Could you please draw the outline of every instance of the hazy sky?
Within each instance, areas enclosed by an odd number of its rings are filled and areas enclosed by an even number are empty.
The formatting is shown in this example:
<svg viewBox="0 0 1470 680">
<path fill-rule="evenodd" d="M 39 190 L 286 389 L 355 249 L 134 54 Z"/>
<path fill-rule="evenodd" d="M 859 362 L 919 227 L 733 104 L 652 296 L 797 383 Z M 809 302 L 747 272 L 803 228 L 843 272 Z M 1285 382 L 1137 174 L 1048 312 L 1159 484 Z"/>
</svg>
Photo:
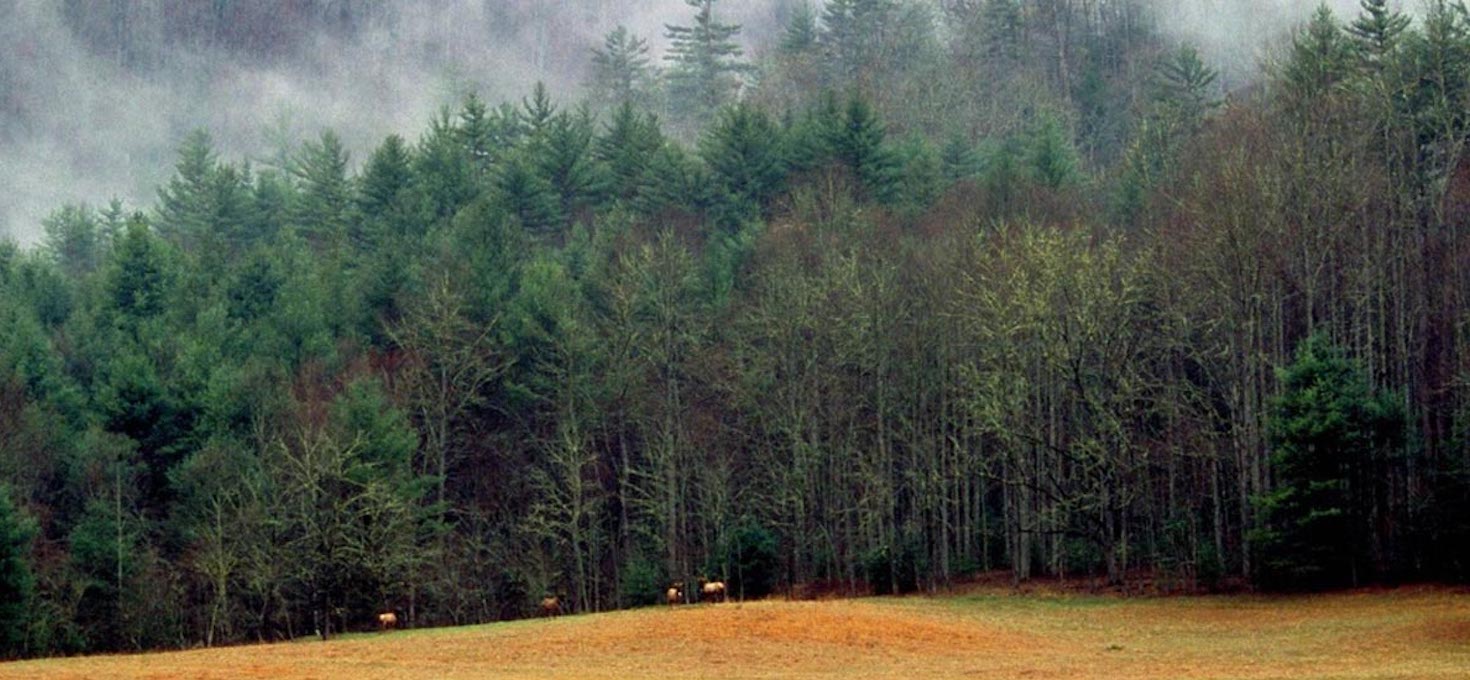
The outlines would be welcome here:
<svg viewBox="0 0 1470 680">
<path fill-rule="evenodd" d="M 386 17 L 347 36 L 322 34 L 305 38 L 288 59 L 257 60 L 223 49 L 163 43 L 167 60 L 151 69 L 124 68 L 115 57 L 92 50 L 63 22 L 61 6 L 69 0 L 0 0 L 0 230 L 25 244 L 36 240 L 41 217 L 66 202 L 104 203 L 114 195 L 137 207 L 148 207 L 171 170 L 175 145 L 191 128 L 208 127 L 227 158 L 271 149 L 271 129 L 300 139 L 330 127 L 343 136 L 357 156 L 392 131 L 415 137 L 435 109 L 471 87 L 493 100 L 519 96 L 538 78 L 565 92 L 580 83 L 591 45 L 618 22 L 661 44 L 664 22 L 683 22 L 689 10 L 682 0 L 382 0 Z M 1261 36 L 1275 35 L 1316 7 L 1316 0 L 1160 0 L 1167 27 L 1205 47 L 1208 55 L 1244 65 L 1255 63 Z M 747 25 L 747 43 L 761 43 L 799 0 L 728 0 L 721 5 L 728 17 Z M 165 5 L 165 0 L 79 0 L 86 12 L 101 12 L 119 1 L 139 12 Z M 1340 9 L 1350 11 L 1357 0 L 1333 0 Z M 95 23 L 104 31 L 110 26 L 101 16 Z"/>
</svg>

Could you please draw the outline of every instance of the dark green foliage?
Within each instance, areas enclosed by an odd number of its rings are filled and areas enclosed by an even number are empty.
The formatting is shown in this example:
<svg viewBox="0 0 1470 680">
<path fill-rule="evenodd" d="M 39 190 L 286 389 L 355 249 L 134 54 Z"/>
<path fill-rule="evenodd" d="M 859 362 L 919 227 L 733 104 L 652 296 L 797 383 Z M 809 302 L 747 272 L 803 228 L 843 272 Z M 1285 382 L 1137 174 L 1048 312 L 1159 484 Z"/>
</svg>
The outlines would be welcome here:
<svg viewBox="0 0 1470 680">
<path fill-rule="evenodd" d="M 35 585 L 30 564 L 31 541 L 37 534 L 37 525 L 14 502 L 10 488 L 0 485 L 0 654 L 7 658 L 14 658 L 24 652 L 31 615 Z"/>
<path fill-rule="evenodd" d="M 576 113 L 562 112 L 554 116 L 548 126 L 539 151 L 539 170 L 557 199 L 556 212 L 565 223 L 575 220 L 579 213 L 595 202 L 603 188 L 604 179 L 593 156 L 594 124 L 590 113 L 584 109 Z"/>
<path fill-rule="evenodd" d="M 1402 36 L 1411 24 L 1411 19 L 1402 12 L 1390 8 L 1387 0 L 1361 0 L 1361 10 L 1359 15 L 1347 28 L 1347 32 L 1351 35 L 1362 58 L 1371 67 L 1378 68 L 1383 66 L 1398 47 Z"/>
<path fill-rule="evenodd" d="M 498 169 L 494 182 L 496 200 L 528 231 L 537 234 L 549 234 L 560 226 L 565 218 L 562 209 L 562 198 L 555 187 L 542 176 L 531 160 L 515 155 Z"/>
<path fill-rule="evenodd" d="M 665 143 L 655 117 L 651 114 L 640 113 L 632 103 L 625 103 L 618 108 L 609 122 L 603 135 L 596 140 L 595 153 L 597 160 L 602 163 L 606 173 L 606 190 L 611 199 L 625 203 L 634 200 L 645 186 L 652 157 Z"/>
<path fill-rule="evenodd" d="M 357 210 L 368 227 L 360 236 L 361 240 L 356 246 L 363 247 L 380 244 L 384 238 L 392 236 L 407 236 L 423 226 L 414 224 L 413 204 L 414 200 L 413 188 L 414 176 L 410 151 L 401 137 L 392 134 L 371 155 L 359 181 L 356 202 Z"/>
<path fill-rule="evenodd" d="M 980 174 L 982 168 L 979 155 L 974 147 L 964 135 L 956 134 L 949 137 L 940 153 L 940 159 L 944 179 L 951 183 L 971 179 Z"/>
<path fill-rule="evenodd" d="M 842 126 L 832 144 L 836 159 L 849 170 L 857 181 L 865 198 L 882 202 L 895 200 L 901 171 L 899 160 L 886 143 L 887 130 L 877 113 L 865 99 L 855 95 L 849 98 L 842 121 Z"/>
<path fill-rule="evenodd" d="M 126 318 L 137 320 L 156 316 L 164 312 L 171 294 L 172 279 L 164 245 L 152 235 L 146 222 L 139 217 L 130 221 L 115 250 L 108 274 L 108 287 L 111 305 Z"/>
<path fill-rule="evenodd" d="M 1039 185 L 1052 189 L 1059 189 L 1073 184 L 1079 181 L 1079 160 L 1069 132 L 1062 122 L 1054 116 L 1046 116 L 1032 134 L 1029 147 L 1029 161 L 1032 177 Z"/>
<path fill-rule="evenodd" d="M 1372 533 L 1369 514 L 1380 495 L 1385 460 L 1401 449 L 1404 415 L 1395 395 L 1374 393 L 1358 366 L 1320 334 L 1309 338 L 1299 349 L 1293 364 L 1281 372 L 1282 394 L 1274 405 L 1271 426 L 1276 489 L 1258 499 L 1263 515 L 1263 527 L 1259 533 L 1262 581 L 1274 587 L 1313 588 L 1355 585 L 1376 576 L 1368 538 Z"/>
<path fill-rule="evenodd" d="M 782 156 L 780 131 L 766 113 L 748 105 L 737 105 L 722 112 L 718 120 L 701 139 L 700 154 L 729 201 L 750 206 L 752 214 L 764 210 L 784 182 L 786 170 Z"/>
<path fill-rule="evenodd" d="M 752 518 L 747 517 L 740 522 L 732 532 L 727 550 L 729 572 L 725 577 L 732 595 L 743 599 L 763 598 L 773 592 L 780 576 L 779 548 L 777 535 Z"/>
<path fill-rule="evenodd" d="M 339 138 L 332 131 L 326 131 L 318 140 L 305 143 L 291 171 L 301 186 L 291 210 L 292 220 L 300 234 L 312 245 L 324 251 L 337 251 L 346 246 L 353 238 L 351 219 L 351 209 L 354 190 L 347 175 L 349 158 Z"/>
<path fill-rule="evenodd" d="M 1324 3 L 1317 9 L 1305 30 L 1294 37 L 1284 69 L 1284 77 L 1291 85 L 1294 93 L 1306 99 L 1326 94 L 1347 77 L 1352 64 L 1353 47 L 1329 7 Z"/>
</svg>

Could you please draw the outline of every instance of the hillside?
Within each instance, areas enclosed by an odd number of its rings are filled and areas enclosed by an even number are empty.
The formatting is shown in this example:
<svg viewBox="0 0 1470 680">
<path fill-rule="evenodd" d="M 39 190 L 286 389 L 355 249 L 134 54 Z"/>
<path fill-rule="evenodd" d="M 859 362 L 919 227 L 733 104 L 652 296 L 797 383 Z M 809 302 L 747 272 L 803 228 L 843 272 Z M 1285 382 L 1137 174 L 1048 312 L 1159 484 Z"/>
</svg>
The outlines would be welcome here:
<svg viewBox="0 0 1470 680">
<path fill-rule="evenodd" d="M 29 662 L 0 666 L 0 678 L 56 679 L 293 678 L 678 677 L 778 677 L 919 678 L 923 677 L 1168 678 L 1458 678 L 1470 664 L 1470 594 L 1428 588 L 1290 598 L 1186 598 L 1131 600 L 1083 597 L 1017 597 L 984 593 L 957 597 L 813 602 L 772 601 L 668 609 L 661 608 L 464 628 L 352 636 L 329 643 L 312 642 L 147 655 Z"/>
</svg>

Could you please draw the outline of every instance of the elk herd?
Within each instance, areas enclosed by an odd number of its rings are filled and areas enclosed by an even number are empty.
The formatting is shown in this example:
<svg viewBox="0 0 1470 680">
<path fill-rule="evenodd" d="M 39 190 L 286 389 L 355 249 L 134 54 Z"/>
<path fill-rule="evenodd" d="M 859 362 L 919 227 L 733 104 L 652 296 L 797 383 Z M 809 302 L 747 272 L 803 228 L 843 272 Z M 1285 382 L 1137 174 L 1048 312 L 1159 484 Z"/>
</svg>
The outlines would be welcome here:
<svg viewBox="0 0 1470 680">
<path fill-rule="evenodd" d="M 698 600 L 686 600 L 687 595 L 684 582 L 674 582 L 665 593 L 667 603 L 671 606 L 692 602 L 704 602 L 713 603 L 726 601 L 728 594 L 728 588 L 726 583 L 722 581 L 710 581 L 706 579 L 700 579 L 696 593 Z"/>
<path fill-rule="evenodd" d="M 712 581 L 701 578 L 693 594 L 694 598 L 688 599 L 691 594 L 686 591 L 685 583 L 681 581 L 673 583 L 665 593 L 666 603 L 671 606 L 697 602 L 710 603 L 720 603 L 728 600 L 728 585 L 722 581 Z M 556 617 L 564 613 L 562 599 L 553 595 L 548 595 L 539 602 L 539 614 L 543 617 Z M 395 611 L 385 611 L 377 616 L 381 631 L 385 632 L 399 628 L 399 618 Z"/>
</svg>

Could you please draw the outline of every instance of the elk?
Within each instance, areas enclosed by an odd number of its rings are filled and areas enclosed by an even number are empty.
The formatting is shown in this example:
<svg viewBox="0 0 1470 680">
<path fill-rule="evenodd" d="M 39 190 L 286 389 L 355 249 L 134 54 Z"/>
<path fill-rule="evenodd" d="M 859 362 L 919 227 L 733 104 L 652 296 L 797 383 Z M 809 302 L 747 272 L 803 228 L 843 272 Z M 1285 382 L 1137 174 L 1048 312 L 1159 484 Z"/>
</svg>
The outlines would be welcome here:
<svg viewBox="0 0 1470 680">
<path fill-rule="evenodd" d="M 708 581 L 701 578 L 701 600 L 711 602 L 722 602 L 726 601 L 727 595 L 727 587 L 724 581 Z"/>
<path fill-rule="evenodd" d="M 680 604 L 683 596 L 683 582 L 675 582 L 666 592 L 666 598 L 667 602 L 671 607 Z"/>
<path fill-rule="evenodd" d="M 540 605 L 542 617 L 552 617 L 559 616 L 562 612 L 562 607 L 560 599 L 555 596 L 547 596 L 542 599 Z"/>
<path fill-rule="evenodd" d="M 398 618 L 395 612 L 389 612 L 379 613 L 378 618 L 380 625 L 381 631 L 385 632 L 392 629 L 396 629 L 398 625 Z"/>
</svg>

